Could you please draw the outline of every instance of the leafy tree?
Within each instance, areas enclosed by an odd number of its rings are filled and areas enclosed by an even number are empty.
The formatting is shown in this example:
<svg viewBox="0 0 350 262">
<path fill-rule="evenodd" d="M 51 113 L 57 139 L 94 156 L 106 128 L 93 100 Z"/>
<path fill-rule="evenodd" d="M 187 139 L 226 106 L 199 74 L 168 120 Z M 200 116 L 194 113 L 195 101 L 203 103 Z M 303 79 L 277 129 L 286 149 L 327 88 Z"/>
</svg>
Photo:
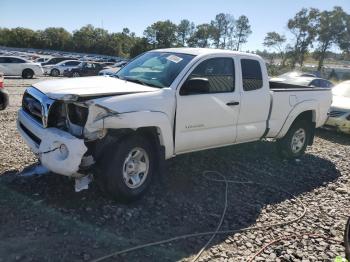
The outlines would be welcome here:
<svg viewBox="0 0 350 262">
<path fill-rule="evenodd" d="M 252 33 L 250 24 L 249 23 L 249 19 L 244 15 L 243 15 L 239 17 L 235 24 L 234 37 L 236 45 L 236 50 L 240 50 L 240 46 L 248 41 L 247 40 L 247 39 L 251 33 Z"/>
<path fill-rule="evenodd" d="M 123 28 L 122 30 L 122 34 L 129 35 L 130 33 L 130 32 L 129 28 Z"/>
<path fill-rule="evenodd" d="M 264 39 L 263 45 L 269 48 L 272 48 L 276 50 L 279 54 L 282 60 L 282 66 L 286 65 L 285 64 L 285 56 L 284 45 L 286 41 L 286 37 L 283 35 L 278 34 L 280 33 L 274 32 L 268 32 Z"/>
<path fill-rule="evenodd" d="M 176 32 L 178 44 L 181 46 L 186 46 L 188 39 L 190 38 L 194 31 L 195 27 L 194 23 L 186 19 L 184 19 L 180 21 L 179 25 L 177 25 L 177 29 Z"/>
<path fill-rule="evenodd" d="M 226 23 L 224 25 L 223 30 L 222 41 L 222 45 L 225 49 L 226 48 L 232 49 L 232 46 L 230 46 L 230 39 L 233 39 L 233 35 L 235 28 L 235 20 L 232 14 L 225 14 Z"/>
<path fill-rule="evenodd" d="M 339 35 L 343 35 L 346 30 L 346 23 L 347 15 L 341 7 L 334 7 L 333 11 L 324 11 L 320 13 L 319 18 L 319 24 L 317 30 L 317 38 L 319 45 L 316 51 L 317 56 L 319 60 L 318 67 L 319 72 L 323 65 L 323 64 L 327 51 L 331 48 L 333 44 L 337 43 Z"/>
<path fill-rule="evenodd" d="M 144 38 L 137 38 L 133 46 L 131 47 L 130 52 L 130 56 L 131 58 L 135 57 L 140 54 L 144 52 L 148 51 L 152 49 L 152 45 L 149 42 L 147 38 L 143 37 Z"/>
<path fill-rule="evenodd" d="M 304 8 L 296 14 L 293 19 L 289 19 L 287 26 L 291 33 L 294 35 L 295 41 L 293 50 L 294 54 L 292 58 L 292 67 L 294 68 L 297 61 L 302 67 L 305 57 L 305 55 L 308 51 L 309 46 L 312 45 L 317 33 L 319 10 L 314 8 L 310 8 L 310 10 Z"/>
<path fill-rule="evenodd" d="M 215 27 L 213 25 L 206 23 L 204 24 L 197 25 L 195 33 L 193 35 L 188 41 L 189 46 L 194 47 L 199 47 L 203 48 L 210 47 L 211 43 L 210 44 L 210 39 L 212 39 L 215 31 Z"/>
<path fill-rule="evenodd" d="M 30 29 L 19 27 L 11 29 L 3 29 L 1 34 L 0 35 L 0 42 L 4 42 L 5 45 L 15 47 L 24 47 L 26 48 L 33 47 L 33 43 L 37 43 L 38 35 L 36 32 Z"/>
<path fill-rule="evenodd" d="M 56 50 L 71 50 L 72 48 L 72 35 L 67 31 L 63 28 L 48 27 L 44 31 L 40 31 L 39 36 L 42 43 L 45 48 Z"/>
<path fill-rule="evenodd" d="M 344 18 L 345 20 L 345 29 L 342 33 L 338 35 L 337 40 L 337 44 L 342 51 L 347 54 L 350 55 L 350 15 L 348 14 L 346 14 Z"/>
<path fill-rule="evenodd" d="M 226 48 L 228 44 L 227 41 L 233 33 L 235 22 L 233 16 L 229 14 L 228 14 L 221 13 L 216 15 L 215 20 L 210 21 L 213 28 L 212 36 L 215 48 Z"/>
<path fill-rule="evenodd" d="M 153 24 L 150 26 L 148 26 L 144 32 L 144 36 L 152 43 L 154 44 L 154 47 L 161 48 L 168 48 L 174 46 L 176 42 L 176 34 L 177 26 L 169 20 L 165 20 L 167 21 L 158 21 Z"/>
</svg>

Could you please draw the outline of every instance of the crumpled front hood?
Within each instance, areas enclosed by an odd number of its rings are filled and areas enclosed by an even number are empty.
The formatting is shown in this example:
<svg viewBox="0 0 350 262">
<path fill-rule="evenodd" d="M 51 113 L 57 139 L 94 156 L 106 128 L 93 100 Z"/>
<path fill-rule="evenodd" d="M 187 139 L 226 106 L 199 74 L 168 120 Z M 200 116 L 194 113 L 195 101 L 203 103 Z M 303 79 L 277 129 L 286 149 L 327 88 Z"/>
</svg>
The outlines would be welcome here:
<svg viewBox="0 0 350 262">
<path fill-rule="evenodd" d="M 129 82 L 112 77 L 96 76 L 98 77 L 85 77 L 54 80 L 43 81 L 32 85 L 33 87 L 46 94 L 49 98 L 60 100 L 66 95 L 76 95 L 80 97 L 88 97 L 92 96 L 94 97 L 110 95 L 127 94 L 131 93 L 146 92 L 158 91 L 159 89 L 142 85 L 140 84 Z"/>
<path fill-rule="evenodd" d="M 341 96 L 335 96 L 334 94 L 333 99 L 333 101 L 331 107 L 332 108 L 340 110 L 350 111 L 350 98 Z"/>
</svg>

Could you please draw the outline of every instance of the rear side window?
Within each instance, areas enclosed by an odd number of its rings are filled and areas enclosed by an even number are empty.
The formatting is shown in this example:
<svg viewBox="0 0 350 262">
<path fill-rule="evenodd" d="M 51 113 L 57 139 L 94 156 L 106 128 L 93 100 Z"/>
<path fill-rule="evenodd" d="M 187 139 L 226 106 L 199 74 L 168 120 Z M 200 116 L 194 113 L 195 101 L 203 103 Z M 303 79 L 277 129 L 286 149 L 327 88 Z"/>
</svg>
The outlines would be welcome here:
<svg viewBox="0 0 350 262">
<path fill-rule="evenodd" d="M 66 66 L 74 66 L 79 64 L 81 62 L 75 61 L 70 61 L 63 64 Z"/>
<path fill-rule="evenodd" d="M 235 81 L 234 68 L 234 63 L 232 58 L 211 58 L 200 63 L 193 71 L 189 77 L 189 79 L 196 78 L 204 78 L 208 79 L 209 83 L 209 93 L 215 93 L 230 92 L 234 91 L 235 86 L 234 85 Z"/>
<path fill-rule="evenodd" d="M 316 79 L 312 81 L 309 85 L 309 86 L 316 87 L 321 87 L 321 83 L 319 79 Z"/>
<path fill-rule="evenodd" d="M 326 80 L 320 80 L 321 82 L 321 87 L 325 87 L 328 88 L 333 86 L 332 83 Z"/>
<path fill-rule="evenodd" d="M 243 86 L 243 90 L 245 91 L 249 91 L 256 90 L 261 88 L 263 84 L 262 77 L 262 73 L 261 69 L 260 64 L 257 60 L 247 59 L 242 59 L 241 62 L 242 74 Z"/>
<path fill-rule="evenodd" d="M 24 63 L 25 61 L 21 59 L 17 58 L 10 58 L 12 64 L 13 63 Z"/>
</svg>

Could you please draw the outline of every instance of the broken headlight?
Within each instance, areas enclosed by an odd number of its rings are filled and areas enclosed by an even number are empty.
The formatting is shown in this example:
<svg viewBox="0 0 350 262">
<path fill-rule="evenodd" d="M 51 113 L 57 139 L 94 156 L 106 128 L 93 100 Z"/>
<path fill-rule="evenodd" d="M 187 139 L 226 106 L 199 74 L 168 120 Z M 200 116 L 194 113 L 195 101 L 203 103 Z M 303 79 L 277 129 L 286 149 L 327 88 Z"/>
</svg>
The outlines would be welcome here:
<svg viewBox="0 0 350 262">
<path fill-rule="evenodd" d="M 96 111 L 93 120 L 95 122 L 105 118 L 109 116 L 116 115 L 118 115 L 118 113 L 102 106 L 98 105 L 95 104 Z"/>
<path fill-rule="evenodd" d="M 82 126 L 83 127 L 86 123 L 88 115 L 88 108 L 83 106 L 81 106 L 74 104 L 68 104 L 67 106 L 68 110 L 68 114 L 69 120 L 70 122 L 76 125 Z"/>
</svg>

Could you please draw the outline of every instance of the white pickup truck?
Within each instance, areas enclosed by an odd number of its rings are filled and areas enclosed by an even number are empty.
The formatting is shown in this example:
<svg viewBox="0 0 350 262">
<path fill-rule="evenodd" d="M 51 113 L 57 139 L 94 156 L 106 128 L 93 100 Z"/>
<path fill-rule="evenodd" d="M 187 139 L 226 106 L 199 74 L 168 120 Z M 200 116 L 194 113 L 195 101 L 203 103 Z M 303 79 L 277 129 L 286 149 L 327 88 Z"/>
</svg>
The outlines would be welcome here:
<svg viewBox="0 0 350 262">
<path fill-rule="evenodd" d="M 275 139 L 281 152 L 284 157 L 298 157 L 304 153 L 306 146 L 312 144 L 315 128 L 321 126 L 325 123 L 332 98 L 330 89 L 299 86 L 269 81 L 266 67 L 262 58 L 256 55 L 223 50 L 188 48 L 176 48 L 151 51 L 140 55 L 111 77 L 103 76 L 56 80 L 40 82 L 28 88 L 23 97 L 23 103 L 18 115 L 18 130 L 33 152 L 38 155 L 42 164 L 52 172 L 80 179 L 92 170 L 95 177 L 106 191 L 115 198 L 134 199 L 143 194 L 157 172 L 161 172 L 165 160 L 180 154 L 269 138 Z"/>
</svg>

